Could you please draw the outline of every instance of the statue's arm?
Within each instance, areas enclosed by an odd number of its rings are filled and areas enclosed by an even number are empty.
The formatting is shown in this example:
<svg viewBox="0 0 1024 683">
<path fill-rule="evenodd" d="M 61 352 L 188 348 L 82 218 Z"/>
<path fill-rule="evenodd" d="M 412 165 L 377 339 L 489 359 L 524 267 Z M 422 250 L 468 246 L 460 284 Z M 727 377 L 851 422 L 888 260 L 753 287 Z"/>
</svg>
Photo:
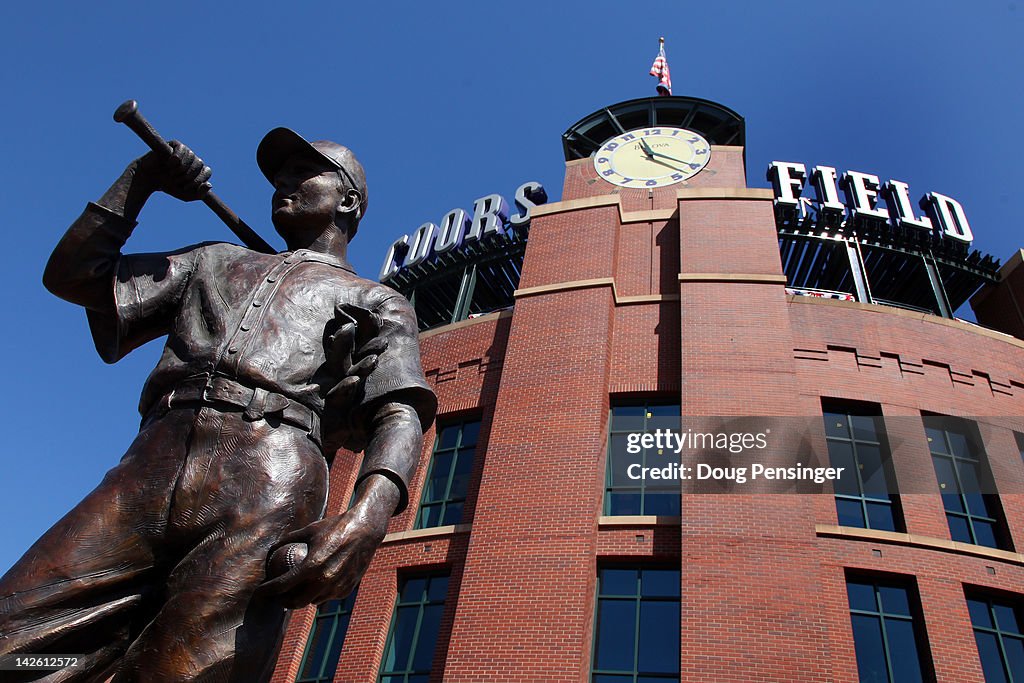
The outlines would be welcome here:
<svg viewBox="0 0 1024 683">
<path fill-rule="evenodd" d="M 134 160 L 97 202 L 90 204 L 68 229 L 52 253 L 44 271 L 43 282 L 47 289 L 57 296 L 95 311 L 109 311 L 113 305 L 112 279 L 116 271 L 120 250 L 131 234 L 142 206 L 155 189 L 144 175 L 139 173 L 139 160 Z"/>
<path fill-rule="evenodd" d="M 162 190 L 184 201 L 192 201 L 205 195 L 211 189 L 208 181 L 212 172 L 185 146 L 172 141 L 173 155 L 161 160 L 152 152 L 131 162 L 97 202 L 89 204 L 84 212 L 69 228 L 52 253 L 43 275 L 43 282 L 48 290 L 67 301 L 81 305 L 93 311 L 106 312 L 113 307 L 112 280 L 116 272 L 121 248 L 130 236 L 142 207 L 154 192 Z"/>
<path fill-rule="evenodd" d="M 384 515 L 383 526 L 386 531 L 388 518 L 406 508 L 408 501 L 408 483 L 415 470 L 420 457 L 423 441 L 423 434 L 419 416 L 412 406 L 398 401 L 382 405 L 376 412 L 371 430 L 370 440 L 365 451 L 362 465 L 356 486 L 356 499 L 352 507 L 362 505 Z"/>
</svg>

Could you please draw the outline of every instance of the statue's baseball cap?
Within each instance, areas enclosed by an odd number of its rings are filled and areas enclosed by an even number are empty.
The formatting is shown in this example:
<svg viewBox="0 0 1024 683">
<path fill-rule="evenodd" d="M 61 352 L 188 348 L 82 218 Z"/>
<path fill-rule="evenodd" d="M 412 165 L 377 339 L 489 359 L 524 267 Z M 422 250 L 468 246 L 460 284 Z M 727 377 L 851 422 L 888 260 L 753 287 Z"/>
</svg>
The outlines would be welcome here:
<svg viewBox="0 0 1024 683">
<path fill-rule="evenodd" d="M 270 131 L 262 140 L 257 148 L 256 157 L 258 166 L 267 179 L 272 183 L 277 172 L 291 156 L 297 153 L 311 154 L 315 157 L 321 158 L 337 169 L 347 181 L 350 187 L 357 190 L 362 198 L 360 205 L 360 217 L 365 215 L 367 204 L 367 189 L 364 169 L 350 149 L 342 145 L 328 140 L 308 141 L 291 129 L 279 127 Z M 353 239 L 357 227 L 357 223 L 352 229 L 349 240 Z"/>
</svg>

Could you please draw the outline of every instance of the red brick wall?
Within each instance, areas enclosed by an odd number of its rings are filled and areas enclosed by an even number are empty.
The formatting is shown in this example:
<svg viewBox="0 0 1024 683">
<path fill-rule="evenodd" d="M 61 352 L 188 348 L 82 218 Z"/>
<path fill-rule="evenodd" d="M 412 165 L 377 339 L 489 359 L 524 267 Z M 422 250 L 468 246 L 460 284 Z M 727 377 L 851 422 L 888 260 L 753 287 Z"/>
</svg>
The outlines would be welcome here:
<svg viewBox="0 0 1024 683">
<path fill-rule="evenodd" d="M 1000 501 L 1018 552 L 1024 543 L 1024 518 L 1022 514 L 1024 467 L 1012 432 L 1024 430 L 1024 368 L 1021 346 L 966 325 L 890 309 L 840 302 L 812 302 L 796 296 L 788 304 L 794 329 L 799 331 L 794 352 L 799 386 L 809 401 L 825 396 L 868 401 L 881 404 L 899 486 L 915 493 L 899 497 L 908 534 L 942 541 L 950 538 L 941 497 L 920 491 L 939 491 L 921 423 L 906 417 L 919 418 L 923 411 L 970 417 L 978 422 L 989 463 L 1001 494 Z M 830 631 L 838 681 L 857 681 L 851 631 L 844 601 L 844 567 L 915 577 L 926 622 L 926 628 L 938 680 L 983 681 L 964 596 L 964 584 L 995 588 L 1019 594 L 1024 592 L 1024 570 L 1020 563 L 968 556 L 956 552 L 829 538 L 819 540 L 824 563 L 834 575 Z"/>
<path fill-rule="evenodd" d="M 828 629 L 832 645 L 835 681 L 855 683 L 857 678 L 848 608 L 845 593 L 845 570 L 850 569 L 872 572 L 876 575 L 889 574 L 916 581 L 924 615 L 926 631 L 938 681 L 979 682 L 983 681 L 964 595 L 964 584 L 984 586 L 1020 593 L 1024 584 L 1024 569 L 1005 563 L 951 553 L 884 543 L 856 542 L 832 538 L 820 538 L 818 544 L 824 574 L 829 576 L 821 602 L 825 607 L 823 627 Z M 994 575 L 989 572 L 988 566 L 997 570 Z"/>
<path fill-rule="evenodd" d="M 696 198 L 678 189 L 619 191 L 595 178 L 588 161 L 567 164 L 565 200 L 618 193 L 624 211 L 675 210 L 675 216 L 622 224 L 618 204 L 544 214 L 534 219 L 520 289 L 536 288 L 519 298 L 512 314 L 429 332 L 422 340 L 424 367 L 438 393 L 441 416 L 481 415 L 482 432 L 465 520 L 471 531 L 386 542 L 363 581 L 336 681 L 375 680 L 401 575 L 432 567 L 451 571 L 450 593 L 432 681 L 589 681 L 596 572 L 601 562 L 680 563 L 682 570 L 682 681 L 855 681 L 857 677 L 845 585 L 847 570 L 912 576 L 919 590 L 938 681 L 982 681 L 963 592 L 964 583 L 1024 593 L 1024 563 L 1012 557 L 979 556 L 952 547 L 924 433 L 904 418 L 927 411 L 977 417 L 1015 545 L 1024 549 L 1024 466 L 1011 431 L 1024 429 L 1024 345 L 964 324 L 879 307 L 785 296 L 770 199 L 752 194 L 738 198 Z M 687 495 L 679 524 L 600 523 L 609 396 L 615 394 L 681 396 L 684 415 L 783 415 L 819 418 L 822 396 L 879 403 L 886 418 L 898 483 L 919 493 L 900 496 L 908 536 L 878 540 L 827 531 L 837 523 L 832 495 Z M 688 186 L 743 188 L 742 153 L 716 149 L 712 164 Z M 312 609 L 294 614 L 274 681 L 293 681 Z M 411 529 L 434 438 L 430 430 L 412 488 L 410 509 L 392 521 L 392 533 Z M 347 502 L 355 459 L 334 468 L 331 510 Z M 581 289 L 558 285 L 600 279 Z"/>
<path fill-rule="evenodd" d="M 609 379 L 608 394 L 648 393 L 678 395 L 680 390 L 680 359 L 678 354 L 680 334 L 678 301 L 666 301 L 659 303 L 636 304 L 620 306 L 615 309 L 612 366 Z"/>
<path fill-rule="evenodd" d="M 614 274 L 618 296 L 633 296 L 653 294 L 676 294 L 679 269 L 679 238 L 678 221 L 673 219 L 665 221 L 648 221 L 624 224 L 618 227 L 618 256 Z"/>
<path fill-rule="evenodd" d="M 596 493 L 605 440 L 612 295 L 608 286 L 523 298 L 517 302 L 488 449 L 487 466 L 482 481 L 445 676 L 445 681 L 578 681 L 588 663 L 595 574 L 593 562 L 599 497 Z"/>
<path fill-rule="evenodd" d="M 681 526 L 683 634 L 682 660 L 683 680 L 772 680 L 827 681 L 832 679 L 827 633 L 820 628 L 821 587 L 819 556 L 816 551 L 814 496 L 776 495 L 684 495 Z M 793 335 L 787 310 L 771 200 L 680 200 L 682 385 L 683 416 L 804 415 L 797 393 L 792 357 Z"/>
<path fill-rule="evenodd" d="M 587 210 L 540 216 L 532 219 L 528 249 L 524 261 L 519 288 L 523 289 L 550 284 L 607 277 L 612 275 L 617 243 L 617 231 L 620 222 L 618 209 L 614 206 L 603 206 Z"/>
</svg>

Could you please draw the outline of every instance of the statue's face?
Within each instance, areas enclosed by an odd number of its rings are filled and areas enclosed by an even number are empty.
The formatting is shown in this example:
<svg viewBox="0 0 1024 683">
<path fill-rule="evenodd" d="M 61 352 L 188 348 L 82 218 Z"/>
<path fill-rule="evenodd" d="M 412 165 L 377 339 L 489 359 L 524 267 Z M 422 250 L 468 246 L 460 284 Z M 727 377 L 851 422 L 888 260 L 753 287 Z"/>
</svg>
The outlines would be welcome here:
<svg viewBox="0 0 1024 683">
<path fill-rule="evenodd" d="M 318 233 L 334 223 L 336 212 L 340 210 L 344 195 L 344 185 L 336 169 L 327 162 L 312 155 L 296 154 L 289 158 L 274 176 L 275 191 L 272 198 L 272 220 L 278 232 L 290 243 L 290 236 L 304 234 L 314 231 Z"/>
</svg>

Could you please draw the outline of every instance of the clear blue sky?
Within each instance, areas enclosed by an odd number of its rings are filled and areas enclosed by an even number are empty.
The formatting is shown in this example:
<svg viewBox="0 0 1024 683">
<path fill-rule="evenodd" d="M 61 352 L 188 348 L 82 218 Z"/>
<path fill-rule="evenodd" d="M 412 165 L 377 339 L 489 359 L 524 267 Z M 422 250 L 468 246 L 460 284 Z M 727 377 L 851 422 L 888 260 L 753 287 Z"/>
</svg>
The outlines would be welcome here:
<svg viewBox="0 0 1024 683">
<path fill-rule="evenodd" d="M 975 246 L 1004 260 L 1024 243 L 1020 222 L 1024 52 L 1024 10 L 1015 2 L 942 3 L 926 2 L 616 2 L 566 2 L 384 2 L 228 3 L 202 2 L 20 3 L 6 14 L 0 33 L 4 97 L 2 186 L 7 257 L 0 356 L 9 384 L 0 401 L 6 427 L 0 455 L 0 572 L 5 571 L 37 537 L 87 493 L 118 460 L 138 428 L 137 402 L 142 383 L 158 357 L 160 343 L 150 344 L 110 367 L 95 355 L 82 311 L 47 294 L 40 285 L 41 270 L 56 241 L 88 200 L 96 199 L 143 146 L 133 134 L 110 120 L 117 103 L 133 97 L 164 136 L 186 140 L 214 169 L 214 190 L 268 239 L 270 188 L 253 161 L 256 145 L 267 130 L 285 124 L 312 139 L 331 138 L 352 146 L 367 168 L 371 204 L 351 252 L 358 271 L 374 278 L 391 240 L 493 191 L 509 197 L 524 180 L 540 180 L 558 200 L 562 175 L 561 133 L 579 118 L 609 103 L 656 94 L 648 69 L 664 34 L 676 92 L 721 102 L 747 118 L 748 183 L 764 187 L 765 166 L 775 159 L 864 171 L 909 182 L 914 200 L 931 190 L 960 199 L 975 231 Z M 157 197 L 146 207 L 128 251 L 163 250 L 231 235 L 205 207 Z"/>
</svg>

